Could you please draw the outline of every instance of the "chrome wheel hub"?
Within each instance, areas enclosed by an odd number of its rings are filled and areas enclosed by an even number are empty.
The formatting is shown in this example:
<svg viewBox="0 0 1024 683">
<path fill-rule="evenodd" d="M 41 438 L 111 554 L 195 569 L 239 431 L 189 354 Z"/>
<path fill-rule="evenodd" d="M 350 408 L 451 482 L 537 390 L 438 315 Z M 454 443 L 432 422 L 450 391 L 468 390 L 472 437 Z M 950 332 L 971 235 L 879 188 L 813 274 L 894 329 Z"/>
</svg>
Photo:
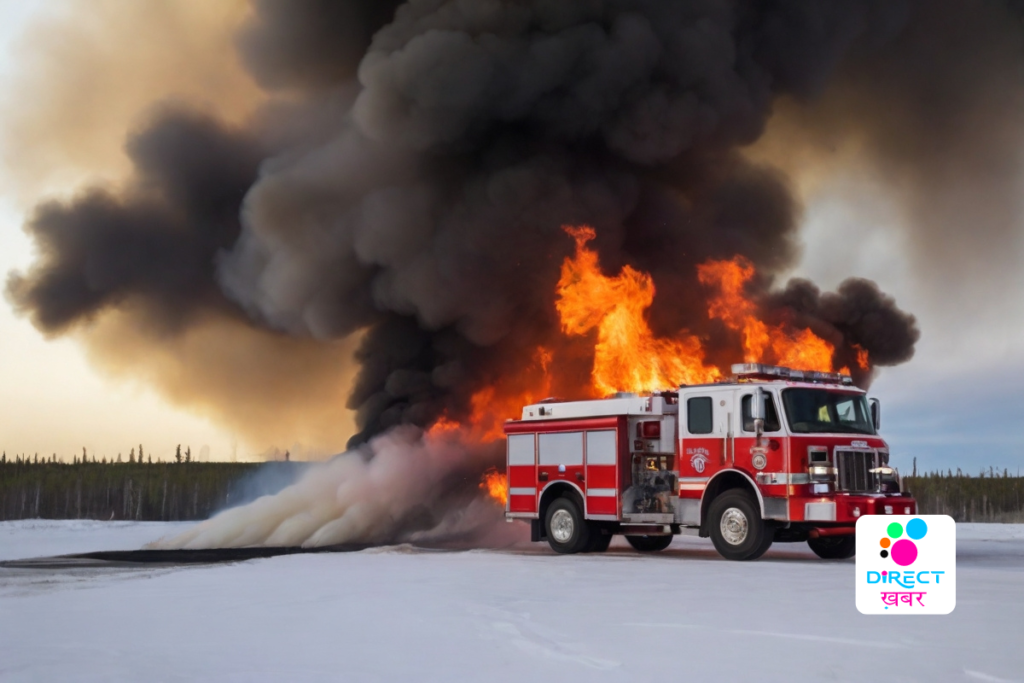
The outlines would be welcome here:
<svg viewBox="0 0 1024 683">
<path fill-rule="evenodd" d="M 558 543 L 566 543 L 571 539 L 574 529 L 574 521 L 572 516 L 567 510 L 557 510 L 552 516 L 550 533 Z"/>
<path fill-rule="evenodd" d="M 721 534 L 725 541 L 731 545 L 739 545 L 743 543 L 747 537 L 749 530 L 749 525 L 747 517 L 740 509 L 732 507 L 726 510 L 721 519 L 720 528 Z"/>
</svg>

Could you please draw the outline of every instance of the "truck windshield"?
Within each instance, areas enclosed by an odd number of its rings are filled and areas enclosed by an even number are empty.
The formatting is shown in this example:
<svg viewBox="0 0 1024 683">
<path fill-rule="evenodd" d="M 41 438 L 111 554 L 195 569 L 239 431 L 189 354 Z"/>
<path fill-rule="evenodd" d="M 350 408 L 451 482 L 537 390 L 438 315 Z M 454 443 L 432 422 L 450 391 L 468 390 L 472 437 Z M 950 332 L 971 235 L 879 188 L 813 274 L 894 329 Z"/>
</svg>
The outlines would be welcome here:
<svg viewBox="0 0 1024 683">
<path fill-rule="evenodd" d="M 788 423 L 793 433 L 843 433 L 876 434 L 870 415 L 866 399 L 863 395 L 844 393 L 820 389 L 799 389 L 785 389 L 782 393 Z"/>
</svg>

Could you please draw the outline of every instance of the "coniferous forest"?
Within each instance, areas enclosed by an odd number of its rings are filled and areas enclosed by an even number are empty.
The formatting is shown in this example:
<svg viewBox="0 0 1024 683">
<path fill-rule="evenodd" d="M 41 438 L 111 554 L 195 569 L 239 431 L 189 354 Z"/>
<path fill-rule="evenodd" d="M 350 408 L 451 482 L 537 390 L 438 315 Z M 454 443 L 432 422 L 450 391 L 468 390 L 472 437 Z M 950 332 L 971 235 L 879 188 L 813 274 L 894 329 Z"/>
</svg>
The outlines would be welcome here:
<svg viewBox="0 0 1024 683">
<path fill-rule="evenodd" d="M 279 490 L 291 482 L 306 463 L 292 462 L 240 463 L 192 461 L 190 456 L 179 453 L 174 462 L 152 462 L 139 447 L 143 457 L 136 457 L 132 450 L 130 460 L 107 462 L 76 457 L 71 463 L 33 457 L 0 455 L 0 521 L 33 518 L 162 521 L 201 520 L 220 510 Z"/>
</svg>

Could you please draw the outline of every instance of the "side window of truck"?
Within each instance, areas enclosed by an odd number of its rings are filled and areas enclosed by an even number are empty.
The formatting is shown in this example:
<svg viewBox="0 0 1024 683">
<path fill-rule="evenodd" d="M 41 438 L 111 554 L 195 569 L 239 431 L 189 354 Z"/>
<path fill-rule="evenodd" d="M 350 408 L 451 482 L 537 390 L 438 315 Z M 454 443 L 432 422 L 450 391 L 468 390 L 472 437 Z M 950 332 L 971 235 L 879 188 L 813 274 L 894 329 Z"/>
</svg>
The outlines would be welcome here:
<svg viewBox="0 0 1024 683">
<path fill-rule="evenodd" d="M 713 421 L 712 414 L 713 406 L 711 397 L 696 397 L 687 399 L 687 429 L 690 434 L 708 434 L 713 432 Z"/>
<path fill-rule="evenodd" d="M 777 411 L 771 394 L 764 392 L 765 406 L 765 412 L 764 430 L 766 433 L 780 431 L 781 427 Z M 755 432 L 751 408 L 752 396 L 748 394 L 742 397 L 742 404 L 741 406 L 744 432 Z"/>
</svg>

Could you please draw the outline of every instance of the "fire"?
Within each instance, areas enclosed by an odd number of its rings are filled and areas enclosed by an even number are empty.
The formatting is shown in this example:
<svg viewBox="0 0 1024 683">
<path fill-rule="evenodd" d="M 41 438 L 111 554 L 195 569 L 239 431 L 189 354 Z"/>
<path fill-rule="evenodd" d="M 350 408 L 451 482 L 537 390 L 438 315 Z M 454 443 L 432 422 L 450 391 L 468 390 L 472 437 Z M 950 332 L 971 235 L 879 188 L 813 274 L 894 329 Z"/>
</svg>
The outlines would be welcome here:
<svg viewBox="0 0 1024 683">
<path fill-rule="evenodd" d="M 506 419 L 517 418 L 521 415 L 523 406 L 537 402 L 550 396 L 551 382 L 548 369 L 553 357 L 551 351 L 543 347 L 537 347 L 532 355 L 531 362 L 524 367 L 520 377 L 512 378 L 502 387 L 486 386 L 470 396 L 470 415 L 463 421 L 454 420 L 444 413 L 427 431 L 428 435 L 435 437 L 457 433 L 464 440 L 482 443 L 500 439 L 504 436 L 503 425 Z M 524 383 L 528 388 L 509 386 Z"/>
<path fill-rule="evenodd" d="M 858 366 L 861 370 L 866 371 L 870 369 L 869 352 L 858 344 L 851 345 L 856 352 L 856 361 Z"/>
<path fill-rule="evenodd" d="M 553 374 L 565 366 L 556 362 L 562 353 L 573 354 L 581 350 L 593 358 L 589 387 L 576 386 L 576 396 L 605 396 L 619 391 L 650 392 L 721 380 L 723 376 L 719 368 L 705 364 L 705 351 L 699 338 L 685 331 L 672 338 L 655 338 L 646 316 L 657 292 L 651 276 L 626 265 L 614 277 L 602 273 L 597 252 L 587 247 L 597 234 L 588 226 L 563 226 L 566 233 L 575 240 L 575 254 L 564 260 L 555 292 L 555 306 L 565 338 L 534 349 L 528 361 L 497 384 L 484 386 L 470 397 L 468 415 L 458 421 L 445 414 L 427 431 L 431 437 L 444 437 L 456 433 L 459 439 L 482 443 L 501 439 L 505 420 L 519 417 L 522 407 L 552 396 Z M 787 324 L 770 325 L 759 318 L 757 305 L 746 296 L 745 289 L 756 273 L 754 265 L 740 255 L 730 260 L 710 260 L 697 267 L 698 280 L 709 290 L 708 315 L 739 333 L 744 361 L 770 363 L 803 370 L 833 371 L 834 345 L 807 329 L 799 329 Z M 488 471 L 482 484 L 495 499 L 504 500 L 506 487 L 503 475 Z M 853 344 L 859 369 L 870 369 L 867 350 Z M 564 386 L 567 375 L 559 375 L 559 386 Z M 593 348 L 586 347 L 593 339 Z"/>
<path fill-rule="evenodd" d="M 428 433 L 432 436 L 436 436 L 456 432 L 461 429 L 461 424 L 458 422 L 449 418 L 445 413 L 429 428 Z"/>
<path fill-rule="evenodd" d="M 507 477 L 493 468 L 485 472 L 479 486 L 479 488 L 487 493 L 490 497 L 504 506 L 507 501 L 508 492 Z"/>
<path fill-rule="evenodd" d="M 601 272 L 597 253 L 585 245 L 597 235 L 591 227 L 564 227 L 565 231 L 576 241 L 575 257 L 565 259 L 557 287 L 556 307 L 564 334 L 581 337 L 597 330 L 592 377 L 593 388 L 602 396 L 620 391 L 646 392 L 673 388 L 683 383 L 690 384 L 714 381 L 722 377 L 717 368 L 705 366 L 703 350 L 698 338 L 683 334 L 677 339 L 656 339 L 648 326 L 645 313 L 654 301 L 655 287 L 650 276 L 626 265 L 618 276 L 608 277 Z"/>
<path fill-rule="evenodd" d="M 745 362 L 767 362 L 801 370 L 833 371 L 834 345 L 815 335 L 810 329 L 794 330 L 785 325 L 769 326 L 756 316 L 756 305 L 744 296 L 744 288 L 755 273 L 753 265 L 745 258 L 737 256 L 731 260 L 708 261 L 698 267 L 698 279 L 703 285 L 718 290 L 709 300 L 708 311 L 710 317 L 720 319 L 729 328 L 740 332 Z M 862 359 L 858 351 L 858 363 Z"/>
</svg>

